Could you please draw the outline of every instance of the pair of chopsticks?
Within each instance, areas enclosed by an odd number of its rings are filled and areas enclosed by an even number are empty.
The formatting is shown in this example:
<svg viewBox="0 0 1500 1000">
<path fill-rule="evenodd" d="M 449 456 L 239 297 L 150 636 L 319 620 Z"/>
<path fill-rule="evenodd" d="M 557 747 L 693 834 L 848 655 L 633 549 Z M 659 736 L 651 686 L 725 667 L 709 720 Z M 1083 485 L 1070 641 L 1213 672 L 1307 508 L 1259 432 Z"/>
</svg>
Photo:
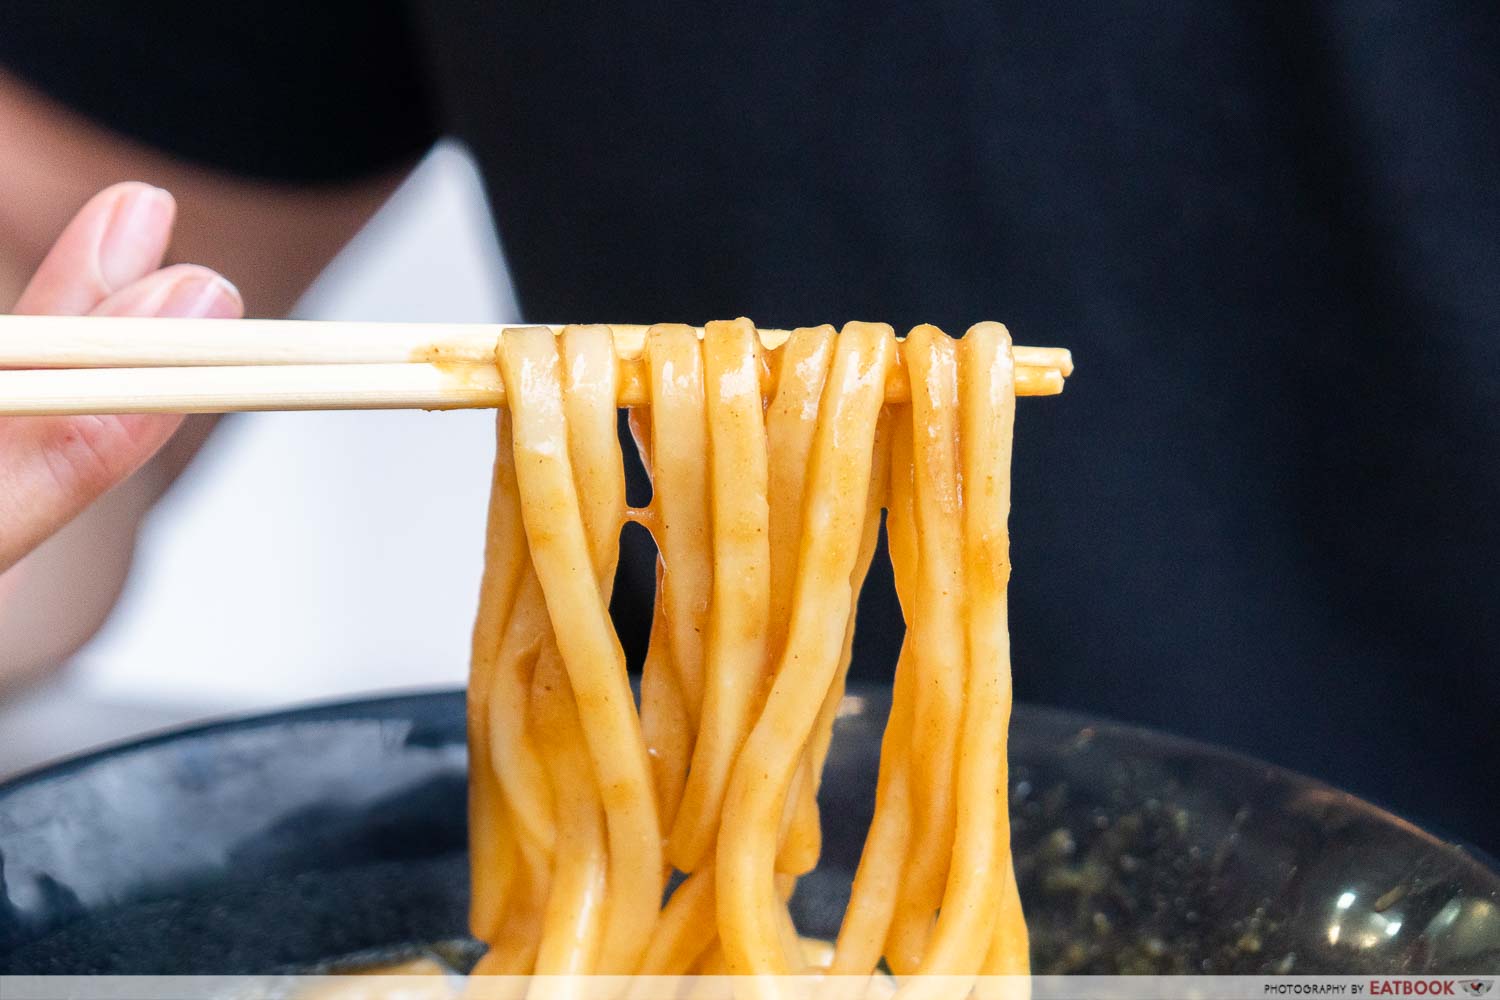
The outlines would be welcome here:
<svg viewBox="0 0 1500 1000">
<path fill-rule="evenodd" d="M 0 385 L 0 415 L 45 415 L 139 413 L 210 413 L 277 410 L 400 409 L 439 410 L 504 406 L 506 394 L 494 361 L 496 343 L 506 327 L 492 325 L 306 321 L 0 316 L 0 370 Z M 1073 366 L 1067 349 L 1015 347 L 1017 395 L 1059 394 Z M 648 404 L 643 355 L 647 326 L 610 325 L 622 364 L 620 406 Z M 904 369 L 896 368 L 887 384 L 888 402 L 910 399 Z M 784 343 L 790 331 L 760 330 L 761 341 L 768 351 Z"/>
</svg>

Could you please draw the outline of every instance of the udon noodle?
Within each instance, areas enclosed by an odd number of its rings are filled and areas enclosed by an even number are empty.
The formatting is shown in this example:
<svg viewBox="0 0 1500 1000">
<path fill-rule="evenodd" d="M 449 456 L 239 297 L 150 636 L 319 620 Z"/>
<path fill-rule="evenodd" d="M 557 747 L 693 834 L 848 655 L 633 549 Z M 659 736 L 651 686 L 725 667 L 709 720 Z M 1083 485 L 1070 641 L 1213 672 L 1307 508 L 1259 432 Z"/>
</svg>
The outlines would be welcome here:
<svg viewBox="0 0 1500 1000">
<path fill-rule="evenodd" d="M 745 319 L 693 328 L 662 324 L 647 331 L 642 358 L 624 364 L 607 327 L 509 329 L 497 349 L 509 408 L 500 412 L 485 566 L 470 682 L 472 932 L 490 946 L 477 974 L 871 974 L 883 962 L 897 976 L 1025 973 L 1028 940 L 1010 858 L 1005 745 L 1011 698 L 1007 611 L 1009 482 L 1017 372 L 1007 331 L 981 322 L 958 341 L 927 325 L 898 340 L 887 325 L 800 328 L 772 352 Z M 797 879 L 816 866 L 821 845 L 817 793 L 851 656 L 856 600 L 875 551 L 883 508 L 899 600 L 908 625 L 881 750 L 876 807 L 840 933 L 831 944 L 799 940 L 786 905 Z M 622 526 L 632 519 L 650 530 L 660 551 L 654 618 L 637 707 L 608 609 Z M 629 417 L 654 490 L 648 507 L 627 507 L 615 412 L 623 378 L 643 379 L 648 402 Z M 900 367 L 911 402 L 887 403 L 886 385 Z"/>
</svg>

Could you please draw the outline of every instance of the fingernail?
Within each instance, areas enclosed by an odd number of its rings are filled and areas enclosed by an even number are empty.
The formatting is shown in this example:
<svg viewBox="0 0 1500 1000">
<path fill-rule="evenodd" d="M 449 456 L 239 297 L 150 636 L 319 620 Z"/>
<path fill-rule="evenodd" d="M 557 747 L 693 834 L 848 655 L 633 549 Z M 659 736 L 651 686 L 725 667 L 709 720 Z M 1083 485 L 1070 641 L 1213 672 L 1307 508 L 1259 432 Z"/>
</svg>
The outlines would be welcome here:
<svg viewBox="0 0 1500 1000">
<path fill-rule="evenodd" d="M 141 187 L 116 204 L 99 246 L 98 257 L 99 272 L 111 292 L 120 289 L 148 273 L 156 267 L 163 244 L 162 231 L 169 222 L 175 206 L 171 195 L 163 189 L 152 187 Z"/>
<path fill-rule="evenodd" d="M 242 301 L 238 290 L 227 280 L 218 276 L 196 276 L 185 279 L 173 286 L 156 311 L 157 316 L 179 318 L 237 318 L 242 310 Z"/>
</svg>

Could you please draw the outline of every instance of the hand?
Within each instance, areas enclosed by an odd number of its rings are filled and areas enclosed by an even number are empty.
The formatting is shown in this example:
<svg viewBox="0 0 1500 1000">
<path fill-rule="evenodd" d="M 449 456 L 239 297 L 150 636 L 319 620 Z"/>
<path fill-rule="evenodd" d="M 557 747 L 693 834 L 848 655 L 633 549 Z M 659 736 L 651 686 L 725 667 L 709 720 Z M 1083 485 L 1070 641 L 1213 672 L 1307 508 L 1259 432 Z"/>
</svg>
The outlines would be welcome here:
<svg viewBox="0 0 1500 1000">
<path fill-rule="evenodd" d="M 124 183 L 108 188 L 90 200 L 60 235 L 12 311 L 23 314 L 239 318 L 244 304 L 233 285 L 209 269 L 193 265 L 161 266 L 171 237 L 177 207 L 168 192 L 142 183 Z M 177 429 L 182 417 L 163 415 L 22 417 L 0 419 L 0 574 L 149 459 Z"/>
</svg>

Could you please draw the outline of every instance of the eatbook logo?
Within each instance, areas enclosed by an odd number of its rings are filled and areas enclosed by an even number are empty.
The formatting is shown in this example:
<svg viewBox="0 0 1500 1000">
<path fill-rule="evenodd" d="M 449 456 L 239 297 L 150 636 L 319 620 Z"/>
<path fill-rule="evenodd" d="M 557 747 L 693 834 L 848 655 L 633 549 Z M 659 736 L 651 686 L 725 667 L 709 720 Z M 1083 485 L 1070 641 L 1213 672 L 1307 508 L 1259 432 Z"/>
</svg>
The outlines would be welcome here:
<svg viewBox="0 0 1500 1000">
<path fill-rule="evenodd" d="M 1466 995 L 1476 997 L 1484 996 L 1490 993 L 1493 986 L 1493 980 L 1485 980 L 1475 979 L 1461 982 L 1460 986 Z"/>
</svg>

